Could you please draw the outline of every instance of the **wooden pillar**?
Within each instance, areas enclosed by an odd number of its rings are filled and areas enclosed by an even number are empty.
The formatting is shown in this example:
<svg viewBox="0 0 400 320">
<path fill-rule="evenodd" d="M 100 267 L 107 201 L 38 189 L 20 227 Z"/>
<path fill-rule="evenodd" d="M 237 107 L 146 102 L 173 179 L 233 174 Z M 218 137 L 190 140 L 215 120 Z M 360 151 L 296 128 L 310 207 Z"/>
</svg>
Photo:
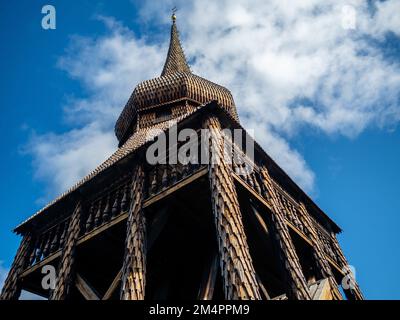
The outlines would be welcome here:
<svg viewBox="0 0 400 320">
<path fill-rule="evenodd" d="M 121 292 L 120 296 L 122 300 L 143 300 L 145 295 L 145 285 L 146 281 L 145 277 L 146 271 L 146 260 L 145 219 L 142 207 L 143 198 L 144 176 L 143 166 L 139 164 L 135 168 L 131 191 L 131 200 L 127 225 L 126 246 L 122 272 Z"/>
<path fill-rule="evenodd" d="M 210 116 L 205 121 L 203 127 L 209 130 L 210 136 L 210 154 L 211 162 L 209 166 L 209 177 L 213 211 L 217 234 L 218 246 L 220 258 L 220 266 L 224 287 L 225 299 L 232 300 L 261 299 L 253 265 L 248 246 L 243 224 L 238 200 L 232 176 L 232 170 L 229 164 L 225 163 L 223 159 L 223 145 L 220 121 L 214 116 Z"/>
<path fill-rule="evenodd" d="M 262 167 L 261 172 L 262 183 L 269 194 L 271 203 L 274 211 L 271 216 L 273 231 L 280 253 L 280 258 L 285 271 L 286 276 L 289 287 L 288 298 L 290 299 L 305 300 L 309 300 L 311 299 L 308 286 L 304 275 L 302 271 L 300 263 L 291 238 L 289 232 L 282 210 L 284 210 L 279 204 L 278 198 L 267 169 L 268 168 Z"/>
<path fill-rule="evenodd" d="M 76 272 L 75 273 L 76 246 L 80 231 L 82 211 L 82 206 L 80 200 L 75 208 L 70 220 L 68 227 L 66 236 L 64 244 L 62 251 L 60 263 L 57 278 L 56 285 L 50 296 L 50 300 L 65 300 L 69 298 L 70 294 L 75 282 Z"/>
<path fill-rule="evenodd" d="M 20 244 L 19 248 L 17 252 L 10 270 L 6 279 L 0 296 L 0 300 L 18 300 L 21 292 L 21 281 L 19 278 L 24 268 L 27 264 L 29 260 L 30 251 L 32 248 L 32 236 L 28 232 L 23 238 Z"/>
</svg>

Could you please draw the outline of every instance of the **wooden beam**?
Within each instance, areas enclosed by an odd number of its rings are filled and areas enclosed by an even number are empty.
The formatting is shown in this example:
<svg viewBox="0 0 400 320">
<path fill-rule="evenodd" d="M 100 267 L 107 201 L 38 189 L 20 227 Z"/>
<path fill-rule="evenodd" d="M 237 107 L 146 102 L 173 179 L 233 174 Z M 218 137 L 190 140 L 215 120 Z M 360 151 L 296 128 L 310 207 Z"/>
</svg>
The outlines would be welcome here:
<svg viewBox="0 0 400 320">
<path fill-rule="evenodd" d="M 110 286 L 104 295 L 102 299 L 102 300 L 106 300 L 110 299 L 112 295 L 116 289 L 121 279 L 122 273 L 122 267 L 119 272 L 117 274 Z"/>
<path fill-rule="evenodd" d="M 263 294 L 266 298 L 267 300 L 271 300 L 271 298 L 268 292 L 262 282 L 260 278 L 256 272 L 256 277 L 259 285 Z"/>
<path fill-rule="evenodd" d="M 115 225 L 128 218 L 128 213 L 126 212 L 121 214 L 112 220 L 105 224 L 93 230 L 89 233 L 85 235 L 84 235 L 79 239 L 77 244 L 79 245 L 87 241 L 106 230 Z"/>
<path fill-rule="evenodd" d="M 77 274 L 75 284 L 77 288 L 82 295 L 86 300 L 100 300 L 99 296 L 95 291 L 80 275 L 81 274 Z"/>
<path fill-rule="evenodd" d="M 325 256 L 325 257 L 328 261 L 341 275 L 345 276 L 345 273 L 344 272 L 337 263 L 332 260 L 326 253 Z"/>
<path fill-rule="evenodd" d="M 260 202 L 265 206 L 271 211 L 273 212 L 273 209 L 269 203 L 260 195 L 246 184 L 236 173 L 232 173 L 233 176 L 236 181 L 240 183 L 239 184 L 249 192 Z"/>
<path fill-rule="evenodd" d="M 264 221 L 260 214 L 257 211 L 252 205 L 251 207 L 253 212 L 258 221 L 266 235 L 269 236 L 269 232 L 267 226 Z"/>
<path fill-rule="evenodd" d="M 188 177 L 180 181 L 171 187 L 170 187 L 159 193 L 151 197 L 144 201 L 143 205 L 143 209 L 158 201 L 173 193 L 194 181 L 207 174 L 208 170 L 207 166 L 199 171 Z"/>
<path fill-rule="evenodd" d="M 290 223 L 290 222 L 286 220 L 286 222 L 287 226 L 293 230 L 295 232 L 305 241 L 312 247 L 314 246 L 314 245 L 310 239 L 302 232 L 297 228 Z"/>
<path fill-rule="evenodd" d="M 59 250 L 54 253 L 53 253 L 46 258 L 30 267 L 24 271 L 21 275 L 22 279 L 23 278 L 34 272 L 39 269 L 40 269 L 45 265 L 51 265 L 51 262 L 55 260 L 57 258 L 61 256 L 61 249 L 59 249 Z"/>
</svg>

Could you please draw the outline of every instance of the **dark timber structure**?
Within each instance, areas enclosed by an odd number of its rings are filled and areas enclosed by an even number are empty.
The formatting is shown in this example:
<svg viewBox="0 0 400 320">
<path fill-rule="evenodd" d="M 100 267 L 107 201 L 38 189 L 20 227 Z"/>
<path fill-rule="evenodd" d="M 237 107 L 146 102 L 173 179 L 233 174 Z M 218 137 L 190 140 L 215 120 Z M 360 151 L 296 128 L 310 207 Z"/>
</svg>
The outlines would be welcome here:
<svg viewBox="0 0 400 320">
<path fill-rule="evenodd" d="M 224 154 L 222 128 L 243 130 L 243 135 L 249 137 L 240 124 L 233 98 L 229 90 L 193 74 L 190 69 L 181 46 L 174 15 L 170 43 L 166 61 L 161 76 L 141 83 L 136 87 L 116 123 L 115 130 L 120 146 L 112 156 L 69 190 L 20 225 L 14 230 L 23 238 L 1 294 L 1 299 L 18 299 L 22 289 L 54 300 L 73 299 L 121 299 L 128 300 L 151 299 L 341 299 L 363 299 L 356 282 L 340 291 L 339 286 L 346 273 L 347 262 L 335 237 L 341 230 L 289 177 L 255 141 L 254 159 L 249 158 L 241 147 L 230 141 L 237 157 L 233 163 L 220 162 L 216 165 L 189 164 L 149 164 L 145 157 L 147 148 L 152 141 L 146 141 L 146 136 L 150 129 L 158 129 L 168 133 L 176 123 L 178 130 L 189 127 L 199 134 L 201 129 L 210 129 L 209 156 L 220 160 Z M 58 270 L 55 289 L 46 290 L 41 286 L 44 265 L 52 265 Z M 243 164 L 251 164 L 255 169 L 247 175 L 239 174 Z"/>
</svg>

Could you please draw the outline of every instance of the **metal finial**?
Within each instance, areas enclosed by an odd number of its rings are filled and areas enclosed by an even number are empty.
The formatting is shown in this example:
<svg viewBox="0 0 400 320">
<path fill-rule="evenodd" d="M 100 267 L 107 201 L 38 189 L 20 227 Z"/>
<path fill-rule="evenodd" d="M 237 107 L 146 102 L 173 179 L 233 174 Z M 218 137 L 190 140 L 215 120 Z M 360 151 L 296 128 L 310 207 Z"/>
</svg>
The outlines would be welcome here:
<svg viewBox="0 0 400 320">
<path fill-rule="evenodd" d="M 171 18 L 173 22 L 174 24 L 176 20 L 176 13 L 177 9 L 175 6 L 172 10 L 172 14 Z"/>
</svg>

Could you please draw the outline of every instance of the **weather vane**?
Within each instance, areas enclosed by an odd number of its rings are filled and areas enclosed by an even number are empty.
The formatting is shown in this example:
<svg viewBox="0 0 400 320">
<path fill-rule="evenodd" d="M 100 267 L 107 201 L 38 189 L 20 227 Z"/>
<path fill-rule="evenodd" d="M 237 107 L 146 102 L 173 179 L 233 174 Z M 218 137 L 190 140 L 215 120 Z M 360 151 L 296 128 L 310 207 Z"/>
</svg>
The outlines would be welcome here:
<svg viewBox="0 0 400 320">
<path fill-rule="evenodd" d="M 177 9 L 176 6 L 172 8 L 172 16 L 171 17 L 173 22 L 177 21 L 176 20 L 176 13 Z"/>
</svg>

